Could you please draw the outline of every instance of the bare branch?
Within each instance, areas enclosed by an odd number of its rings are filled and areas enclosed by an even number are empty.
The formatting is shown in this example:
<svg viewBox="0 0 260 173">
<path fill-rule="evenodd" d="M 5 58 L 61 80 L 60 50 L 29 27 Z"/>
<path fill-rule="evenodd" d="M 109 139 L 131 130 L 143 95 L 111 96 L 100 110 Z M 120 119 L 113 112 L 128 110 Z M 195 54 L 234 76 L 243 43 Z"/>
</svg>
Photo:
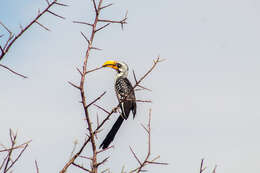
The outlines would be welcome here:
<svg viewBox="0 0 260 173">
<path fill-rule="evenodd" d="M 143 86 L 139 85 L 137 86 L 144 90 L 150 91 L 151 93 L 152 90 Z"/>
<path fill-rule="evenodd" d="M 151 149 L 151 108 L 149 111 L 149 118 L 147 127 L 146 127 L 142 125 L 146 131 L 148 135 L 148 150 L 145 158 L 143 162 L 140 161 L 135 154 L 131 148 L 130 146 L 130 149 L 134 156 L 137 161 L 138 161 L 139 165 L 139 166 L 131 171 L 129 172 L 131 173 L 135 172 L 137 173 L 147 171 L 143 169 L 146 165 L 151 164 L 168 165 L 168 163 L 156 162 L 154 161 L 159 158 L 159 156 L 151 160 L 150 161 Z"/>
<path fill-rule="evenodd" d="M 110 3 L 110 4 L 103 6 L 100 8 L 102 10 L 113 5 L 113 3 Z"/>
<path fill-rule="evenodd" d="M 47 28 L 43 27 L 44 26 L 39 24 L 41 23 L 37 23 L 38 19 L 42 16 L 47 12 L 49 12 L 58 17 L 63 17 L 58 15 L 54 13 L 49 11 L 50 8 L 56 4 L 56 5 L 60 5 L 65 6 L 64 4 L 58 3 L 57 4 L 57 0 L 53 0 L 53 2 L 49 3 L 50 2 L 46 0 L 46 1 L 48 4 L 48 5 L 41 13 L 39 9 L 38 11 L 38 15 L 23 29 L 14 37 L 11 31 L 1 22 L 0 21 L 0 25 L 6 29 L 9 34 L 9 38 L 8 39 L 5 43 L 3 47 L 1 48 L 0 61 L 1 61 L 12 46 L 18 38 L 20 38 L 23 34 L 24 33 L 35 23 L 36 23 L 42 27 L 46 29 Z"/>
<path fill-rule="evenodd" d="M 80 70 L 79 68 L 76 68 L 78 72 L 79 72 L 82 77 L 83 75 L 83 74 Z"/>
<path fill-rule="evenodd" d="M 83 34 L 85 33 L 80 32 L 81 34 L 85 39 L 88 43 L 89 45 L 90 43 L 90 42 L 88 38 Z"/>
<path fill-rule="evenodd" d="M 106 91 L 104 92 L 97 98 L 86 106 L 87 109 L 89 107 L 100 99 L 106 94 Z"/>
<path fill-rule="evenodd" d="M 8 148 L 3 145 L 2 145 L 4 149 L 5 150 L 1 150 L 0 152 L 6 152 L 7 154 L 2 163 L 1 162 L 0 171 L 3 167 L 3 172 L 5 173 L 9 171 L 15 165 L 22 155 L 27 148 L 29 143 L 31 142 L 31 140 L 26 142 L 22 144 L 20 144 L 16 146 L 17 140 L 16 142 L 17 136 L 17 131 L 15 134 L 10 128 L 9 132 L 9 136 L 11 145 L 10 148 Z M 14 157 L 14 155 L 17 153 L 14 151 L 19 151 L 17 156 Z M 21 149 L 20 151 L 18 150 Z"/>
<path fill-rule="evenodd" d="M 8 148 L 1 150 L 0 149 L 0 153 L 3 152 L 4 152 L 16 149 L 20 148 L 24 148 L 24 146 L 28 144 L 33 140 L 30 140 L 17 146 L 15 146 L 12 148 Z"/>
<path fill-rule="evenodd" d="M 101 51 L 102 49 L 95 47 L 91 47 L 90 49 L 98 50 Z"/>
<path fill-rule="evenodd" d="M 206 168 L 205 166 L 204 168 L 203 162 L 204 164 L 204 159 L 202 159 L 201 162 L 200 169 L 200 173 L 202 173 Z"/>
<path fill-rule="evenodd" d="M 89 157 L 85 156 L 78 156 L 81 158 L 87 159 L 92 161 L 93 159 Z"/>
<path fill-rule="evenodd" d="M 36 159 L 35 161 L 36 173 L 39 173 L 39 169 L 38 164 Z"/>
<path fill-rule="evenodd" d="M 0 64 L 0 66 L 8 70 L 12 73 L 19 76 L 25 78 L 29 78 L 26 76 L 16 72 L 10 68 L 4 65 Z"/>
<path fill-rule="evenodd" d="M 48 31 L 50 31 L 50 29 L 49 29 L 37 21 L 34 23 L 36 23 L 43 28 Z"/>
<path fill-rule="evenodd" d="M 141 165 L 142 165 L 141 161 L 139 159 L 130 146 L 128 147 L 130 148 L 132 155 L 133 153 L 134 158 L 136 159 L 140 166 Z"/>
<path fill-rule="evenodd" d="M 12 168 L 15 163 L 16 163 L 23 153 L 26 149 L 27 149 L 28 145 L 27 143 L 24 148 L 22 150 L 17 157 L 6 170 L 6 172 L 11 168 Z"/>
<path fill-rule="evenodd" d="M 78 86 L 69 81 L 68 82 L 69 84 L 76 88 L 80 90 L 81 88 Z"/>
<path fill-rule="evenodd" d="M 112 146 L 110 146 L 106 148 L 99 151 L 97 151 L 97 154 L 101 153 L 108 150 L 112 148 L 114 148 L 113 144 Z"/>
<path fill-rule="evenodd" d="M 95 106 L 108 114 L 110 114 L 110 112 L 100 106 L 99 106 L 95 104 L 93 105 Z"/>
<path fill-rule="evenodd" d="M 97 32 L 103 29 L 111 24 L 112 23 L 109 23 L 95 30 L 95 32 Z"/>
<path fill-rule="evenodd" d="M 59 15 L 49 10 L 46 11 L 53 15 L 59 18 L 64 19 L 66 18 L 64 17 Z"/>
<path fill-rule="evenodd" d="M 137 80 L 134 70 L 131 72 L 133 72 L 133 76 L 134 76 L 135 83 L 137 83 Z"/>
<path fill-rule="evenodd" d="M 73 21 L 73 23 L 82 24 L 87 25 L 93 27 L 93 24 L 92 24 L 85 22 L 77 21 Z"/>
<path fill-rule="evenodd" d="M 54 1 L 55 4 L 66 7 L 69 6 L 69 5 L 61 3 L 55 2 Z"/>
<path fill-rule="evenodd" d="M 0 20 L 0 25 L 5 28 L 5 31 L 6 29 L 10 36 L 11 34 L 12 36 L 12 32 L 7 28 L 9 27 L 6 27 Z"/>
<path fill-rule="evenodd" d="M 81 169 L 90 173 L 92 173 L 92 171 L 85 168 L 84 167 L 77 164 L 73 162 L 72 165 L 73 165 Z"/>
<path fill-rule="evenodd" d="M 104 160 L 97 164 L 97 167 L 105 163 L 109 158 L 110 157 L 106 157 Z"/>
<path fill-rule="evenodd" d="M 100 69 L 104 67 L 99 67 L 94 69 L 93 69 L 86 72 L 86 73 L 90 73 Z"/>
<path fill-rule="evenodd" d="M 50 5 L 49 1 L 47 0 L 45 0 L 48 5 Z"/>
<path fill-rule="evenodd" d="M 97 6 L 95 0 L 92 0 L 93 4 L 96 14 L 97 17 L 98 15 L 98 11 Z"/>
</svg>

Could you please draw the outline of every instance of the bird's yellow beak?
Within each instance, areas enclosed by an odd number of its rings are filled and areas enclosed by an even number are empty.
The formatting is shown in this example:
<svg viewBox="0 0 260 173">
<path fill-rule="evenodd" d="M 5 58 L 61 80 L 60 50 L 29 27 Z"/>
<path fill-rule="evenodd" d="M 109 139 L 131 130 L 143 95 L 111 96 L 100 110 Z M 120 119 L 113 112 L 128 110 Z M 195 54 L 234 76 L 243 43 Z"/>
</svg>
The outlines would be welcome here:
<svg viewBox="0 0 260 173">
<path fill-rule="evenodd" d="M 112 68 L 116 70 L 118 70 L 118 67 L 116 66 L 117 62 L 112 60 L 108 60 L 110 61 L 106 61 L 102 66 L 103 67 L 108 67 Z"/>
</svg>

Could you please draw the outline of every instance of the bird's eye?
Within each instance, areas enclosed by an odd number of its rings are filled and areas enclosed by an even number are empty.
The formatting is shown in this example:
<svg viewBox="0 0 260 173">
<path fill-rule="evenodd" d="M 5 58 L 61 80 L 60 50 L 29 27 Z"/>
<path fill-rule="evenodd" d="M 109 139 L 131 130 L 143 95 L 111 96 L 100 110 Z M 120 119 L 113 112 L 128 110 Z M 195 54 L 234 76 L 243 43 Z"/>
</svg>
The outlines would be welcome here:
<svg viewBox="0 0 260 173">
<path fill-rule="evenodd" d="M 121 64 L 117 63 L 116 65 L 119 69 L 121 66 Z"/>
</svg>

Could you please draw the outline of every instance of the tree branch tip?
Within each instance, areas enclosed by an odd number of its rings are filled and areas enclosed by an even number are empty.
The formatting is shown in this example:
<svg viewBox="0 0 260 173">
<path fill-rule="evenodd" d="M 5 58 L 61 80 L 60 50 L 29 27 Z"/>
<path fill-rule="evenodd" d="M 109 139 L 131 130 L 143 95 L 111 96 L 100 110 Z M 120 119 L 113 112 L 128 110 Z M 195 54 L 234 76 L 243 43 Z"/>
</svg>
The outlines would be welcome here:
<svg viewBox="0 0 260 173">
<path fill-rule="evenodd" d="M 69 5 L 62 3 L 58 3 L 57 1 L 53 2 L 57 5 L 64 6 L 64 7 L 68 7 Z"/>
<path fill-rule="evenodd" d="M 87 23 L 88 22 L 75 21 L 71 21 L 74 23 L 78 24 L 82 24 L 87 25 L 93 27 L 93 24 Z"/>
<path fill-rule="evenodd" d="M 148 127 L 144 127 L 146 126 L 141 123 L 141 125 L 148 134 L 150 133 L 148 129 L 146 128 Z"/>
<path fill-rule="evenodd" d="M 51 3 L 47 0 L 45 0 L 49 7 L 50 4 Z"/>
<path fill-rule="evenodd" d="M 80 32 L 81 34 L 88 43 L 89 44 L 90 44 L 90 40 L 86 37 L 88 36 L 85 36 L 83 32 Z"/>
<path fill-rule="evenodd" d="M 102 49 L 96 47 L 92 47 L 89 49 L 92 49 L 102 51 Z"/>
<path fill-rule="evenodd" d="M 111 3 L 102 7 L 100 7 L 100 10 L 104 9 L 113 5 L 115 4 L 113 3 Z"/>
<path fill-rule="evenodd" d="M 25 79 L 29 78 L 28 77 L 17 72 L 16 72 L 10 68 L 4 65 L 0 64 L 0 67 L 2 67 L 6 69 L 12 73 L 21 77 Z M 3 55 L 7 52 L 2 52 L 4 53 L 0 55 Z M 1 50 L 2 50 L 2 49 L 1 48 Z"/>
<path fill-rule="evenodd" d="M 35 23 L 36 23 L 43 28 L 48 31 L 52 31 L 51 30 L 42 24 L 40 23 L 36 20 Z"/>
<path fill-rule="evenodd" d="M 68 82 L 69 84 L 76 88 L 80 90 L 81 88 L 78 86 L 69 81 Z"/>
<path fill-rule="evenodd" d="M 64 20 L 66 19 L 66 18 L 53 12 L 49 10 L 46 11 L 53 15 Z"/>
</svg>

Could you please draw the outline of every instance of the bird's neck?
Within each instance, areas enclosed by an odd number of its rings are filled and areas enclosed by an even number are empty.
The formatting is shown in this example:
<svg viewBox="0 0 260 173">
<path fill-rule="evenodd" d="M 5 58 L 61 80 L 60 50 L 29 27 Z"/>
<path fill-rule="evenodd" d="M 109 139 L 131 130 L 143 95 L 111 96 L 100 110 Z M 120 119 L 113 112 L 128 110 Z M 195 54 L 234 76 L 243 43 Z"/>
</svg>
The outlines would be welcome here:
<svg viewBox="0 0 260 173">
<path fill-rule="evenodd" d="M 126 78 L 128 74 L 128 71 L 124 71 L 126 72 L 121 72 L 117 73 L 116 78 L 117 79 L 120 77 Z"/>
</svg>

